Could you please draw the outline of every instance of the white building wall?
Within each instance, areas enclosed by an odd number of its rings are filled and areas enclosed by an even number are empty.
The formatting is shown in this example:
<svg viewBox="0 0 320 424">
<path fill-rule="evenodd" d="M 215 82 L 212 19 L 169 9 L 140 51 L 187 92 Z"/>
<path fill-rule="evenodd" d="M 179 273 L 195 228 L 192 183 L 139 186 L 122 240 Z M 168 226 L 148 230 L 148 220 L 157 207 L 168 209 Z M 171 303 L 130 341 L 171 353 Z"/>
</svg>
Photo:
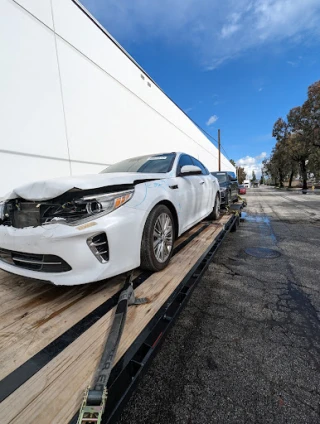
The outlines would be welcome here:
<svg viewBox="0 0 320 424">
<path fill-rule="evenodd" d="M 2 0 L 0 14 L 0 50 L 1 54 L 0 79 L 0 197 L 14 187 L 38 178 L 49 178 L 69 173 L 69 161 L 64 124 L 64 117 L 61 99 L 60 82 L 55 44 L 55 36 L 52 30 L 38 19 L 42 19 L 50 25 L 51 11 L 50 0 L 38 1 L 34 0 L 29 3 L 34 13 L 38 13 L 38 17 L 29 13 L 16 3 L 10 0 Z M 20 1 L 25 7 L 28 1 Z M 41 3 L 41 7 L 36 6 Z"/>
<path fill-rule="evenodd" d="M 70 174 L 97 173 L 107 165 L 131 156 L 168 151 L 184 151 L 198 158 L 211 170 L 218 170 L 217 149 L 192 122 L 153 82 L 72 0 L 2 0 L 0 19 L 0 48 L 3 53 L 0 84 L 1 93 L 0 110 L 1 123 L 0 154 L 0 196 L 14 187 L 33 180 Z M 235 170 L 229 161 L 222 155 L 222 169 Z"/>
</svg>

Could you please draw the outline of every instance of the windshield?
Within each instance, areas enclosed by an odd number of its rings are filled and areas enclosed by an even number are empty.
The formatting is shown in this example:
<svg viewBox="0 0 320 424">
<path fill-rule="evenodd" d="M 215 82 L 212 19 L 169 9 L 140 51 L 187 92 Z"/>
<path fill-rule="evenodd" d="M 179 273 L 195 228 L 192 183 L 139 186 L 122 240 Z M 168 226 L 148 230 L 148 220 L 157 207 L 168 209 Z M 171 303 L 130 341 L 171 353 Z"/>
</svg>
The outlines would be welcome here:
<svg viewBox="0 0 320 424">
<path fill-rule="evenodd" d="M 176 155 L 175 153 L 167 153 L 169 154 L 152 155 L 142 156 L 128 159 L 109 166 L 100 173 L 130 172 L 149 173 L 165 173 L 169 172 L 172 168 L 173 163 Z"/>
<path fill-rule="evenodd" d="M 213 172 L 212 175 L 213 175 L 218 179 L 219 183 L 222 183 L 227 181 L 227 174 L 225 173 Z"/>
</svg>

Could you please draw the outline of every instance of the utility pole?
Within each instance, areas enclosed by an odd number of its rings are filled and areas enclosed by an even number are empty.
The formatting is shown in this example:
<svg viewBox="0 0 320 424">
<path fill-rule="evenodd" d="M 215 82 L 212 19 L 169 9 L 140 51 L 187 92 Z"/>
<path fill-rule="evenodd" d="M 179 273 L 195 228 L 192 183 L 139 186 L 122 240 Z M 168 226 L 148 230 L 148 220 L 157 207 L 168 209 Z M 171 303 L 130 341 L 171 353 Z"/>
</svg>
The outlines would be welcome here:
<svg viewBox="0 0 320 424">
<path fill-rule="evenodd" d="M 218 171 L 221 171 L 221 150 L 220 133 L 220 129 L 218 129 Z"/>
</svg>

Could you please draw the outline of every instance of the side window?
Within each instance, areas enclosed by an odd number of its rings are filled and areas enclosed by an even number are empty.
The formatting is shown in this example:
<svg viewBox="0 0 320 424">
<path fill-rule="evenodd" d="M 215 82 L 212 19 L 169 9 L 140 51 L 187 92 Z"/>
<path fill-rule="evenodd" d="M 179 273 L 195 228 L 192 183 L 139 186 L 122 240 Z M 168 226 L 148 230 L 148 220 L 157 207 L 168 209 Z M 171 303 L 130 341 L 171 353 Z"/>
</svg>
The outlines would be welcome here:
<svg viewBox="0 0 320 424">
<path fill-rule="evenodd" d="M 187 155 L 184 154 L 180 156 L 179 162 L 177 168 L 177 175 L 179 175 L 182 167 L 186 165 L 193 165 L 193 163 L 191 157 Z"/>
<path fill-rule="evenodd" d="M 197 166 L 202 170 L 202 174 L 204 175 L 208 175 L 209 173 L 209 172 L 202 163 L 198 160 L 192 157 L 193 163 L 196 167 Z"/>
<path fill-rule="evenodd" d="M 237 177 L 235 173 L 230 171 L 227 172 L 229 176 L 230 181 L 233 177 L 234 178 L 236 179 Z"/>
</svg>

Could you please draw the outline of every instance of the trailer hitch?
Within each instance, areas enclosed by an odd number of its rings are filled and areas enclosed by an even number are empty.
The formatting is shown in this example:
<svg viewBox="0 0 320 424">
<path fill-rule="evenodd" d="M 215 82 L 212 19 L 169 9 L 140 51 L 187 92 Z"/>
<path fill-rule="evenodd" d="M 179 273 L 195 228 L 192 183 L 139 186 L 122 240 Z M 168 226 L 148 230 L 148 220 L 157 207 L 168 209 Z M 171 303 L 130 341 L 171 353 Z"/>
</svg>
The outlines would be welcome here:
<svg viewBox="0 0 320 424">
<path fill-rule="evenodd" d="M 120 294 L 113 321 L 102 355 L 100 362 L 94 377 L 93 390 L 89 386 L 85 391 L 79 413 L 77 424 L 100 424 L 105 409 L 107 397 L 107 385 L 112 368 L 113 363 L 119 344 L 122 334 L 127 314 L 127 308 L 131 305 L 140 305 L 148 302 L 147 298 L 136 298 L 134 292 L 132 280 L 134 275 L 130 273 L 125 282 L 123 289 Z"/>
</svg>

